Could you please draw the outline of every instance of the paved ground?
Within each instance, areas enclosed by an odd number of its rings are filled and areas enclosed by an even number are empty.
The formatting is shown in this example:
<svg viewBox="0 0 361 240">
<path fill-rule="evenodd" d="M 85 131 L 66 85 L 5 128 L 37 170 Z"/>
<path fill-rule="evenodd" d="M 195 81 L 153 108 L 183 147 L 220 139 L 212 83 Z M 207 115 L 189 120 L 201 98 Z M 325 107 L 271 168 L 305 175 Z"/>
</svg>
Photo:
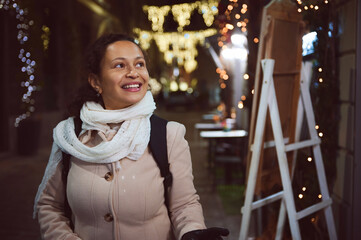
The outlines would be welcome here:
<svg viewBox="0 0 361 240">
<path fill-rule="evenodd" d="M 27 157 L 17 156 L 13 154 L 4 154 L 0 155 L 0 190 L 1 194 L 0 201 L 0 240 L 39 240 L 38 223 L 32 219 L 33 204 L 33 200 L 44 171 L 50 151 L 50 143 L 49 146 L 41 148 L 35 156 Z M 212 184 L 211 177 L 206 167 L 207 143 L 200 139 L 194 129 L 194 123 L 201 121 L 201 111 L 188 111 L 168 112 L 158 111 L 158 114 L 170 120 L 175 120 L 184 124 L 187 129 L 186 137 L 189 142 L 191 148 L 193 164 L 194 180 L 197 190 L 201 198 L 201 202 L 203 206 L 207 227 L 216 226 L 227 227 L 231 232 L 230 236 L 225 239 L 234 240 L 238 238 L 240 222 L 240 215 L 234 215 L 230 216 L 225 214 L 220 198 L 212 188 Z"/>
</svg>

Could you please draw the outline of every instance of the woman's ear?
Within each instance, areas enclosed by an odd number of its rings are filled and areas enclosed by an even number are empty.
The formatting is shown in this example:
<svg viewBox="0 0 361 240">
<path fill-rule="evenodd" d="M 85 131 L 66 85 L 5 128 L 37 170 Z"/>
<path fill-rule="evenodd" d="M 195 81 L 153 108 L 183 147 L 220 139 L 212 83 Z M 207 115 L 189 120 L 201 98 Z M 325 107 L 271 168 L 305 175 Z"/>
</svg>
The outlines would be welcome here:
<svg viewBox="0 0 361 240">
<path fill-rule="evenodd" d="M 102 92 L 102 90 L 99 78 L 95 74 L 91 73 L 90 73 L 88 77 L 88 81 L 89 83 L 97 93 L 101 94 Z"/>
</svg>

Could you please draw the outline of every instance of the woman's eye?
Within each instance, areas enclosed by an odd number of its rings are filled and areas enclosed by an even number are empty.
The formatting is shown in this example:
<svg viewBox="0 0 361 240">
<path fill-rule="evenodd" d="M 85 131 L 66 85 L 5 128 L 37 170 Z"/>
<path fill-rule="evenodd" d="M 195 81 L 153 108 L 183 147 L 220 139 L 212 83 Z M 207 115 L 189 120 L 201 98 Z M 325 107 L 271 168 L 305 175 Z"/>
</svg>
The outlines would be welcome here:
<svg viewBox="0 0 361 240">
<path fill-rule="evenodd" d="M 138 67 L 144 67 L 145 65 L 145 63 L 143 62 L 139 62 L 135 65 Z"/>
<path fill-rule="evenodd" d="M 124 68 L 124 64 L 120 63 L 119 63 L 115 65 L 115 68 Z"/>
</svg>

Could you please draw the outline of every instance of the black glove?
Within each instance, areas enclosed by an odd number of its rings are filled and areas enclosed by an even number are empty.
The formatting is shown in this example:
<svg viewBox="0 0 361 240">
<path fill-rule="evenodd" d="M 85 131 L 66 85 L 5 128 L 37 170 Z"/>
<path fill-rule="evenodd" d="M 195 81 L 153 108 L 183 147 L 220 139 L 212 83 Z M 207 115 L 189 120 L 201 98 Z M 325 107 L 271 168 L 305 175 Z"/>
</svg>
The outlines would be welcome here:
<svg viewBox="0 0 361 240">
<path fill-rule="evenodd" d="M 224 239 L 220 236 L 228 236 L 229 234 L 229 230 L 225 228 L 211 227 L 213 228 L 210 228 L 202 230 L 194 230 L 186 233 L 182 236 L 181 240 L 220 240 Z"/>
</svg>

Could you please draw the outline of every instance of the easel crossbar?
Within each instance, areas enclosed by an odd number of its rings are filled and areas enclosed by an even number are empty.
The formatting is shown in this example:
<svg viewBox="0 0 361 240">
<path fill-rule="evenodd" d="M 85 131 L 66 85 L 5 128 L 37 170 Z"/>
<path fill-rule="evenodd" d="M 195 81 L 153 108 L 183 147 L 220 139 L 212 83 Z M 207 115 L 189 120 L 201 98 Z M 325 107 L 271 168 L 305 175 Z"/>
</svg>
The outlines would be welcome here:
<svg viewBox="0 0 361 240">
<path fill-rule="evenodd" d="M 315 139 L 312 139 L 299 142 L 290 144 L 285 146 L 285 151 L 287 152 L 312 146 L 319 144 L 321 144 L 321 142 L 319 138 Z"/>
<path fill-rule="evenodd" d="M 272 148 L 276 146 L 275 141 L 268 141 L 264 143 L 264 147 L 263 147 L 264 149 L 271 148 Z M 289 138 L 287 137 L 288 138 L 284 138 L 284 144 L 287 144 L 289 142 Z M 255 150 L 254 149 L 254 145 L 252 144 L 250 148 L 251 151 Z"/>
<path fill-rule="evenodd" d="M 266 205 L 270 203 L 274 202 L 283 198 L 284 194 L 284 192 L 282 191 L 279 192 L 262 199 L 256 201 L 252 203 L 251 208 L 251 210 L 257 209 Z M 243 213 L 244 207 L 241 208 L 241 213 Z"/>
<path fill-rule="evenodd" d="M 309 207 L 304 209 L 301 211 L 297 212 L 296 216 L 297 220 L 301 219 L 307 216 L 308 216 L 313 213 L 323 209 L 331 205 L 332 203 L 332 199 L 326 199 L 319 203 L 313 205 Z"/>
</svg>

